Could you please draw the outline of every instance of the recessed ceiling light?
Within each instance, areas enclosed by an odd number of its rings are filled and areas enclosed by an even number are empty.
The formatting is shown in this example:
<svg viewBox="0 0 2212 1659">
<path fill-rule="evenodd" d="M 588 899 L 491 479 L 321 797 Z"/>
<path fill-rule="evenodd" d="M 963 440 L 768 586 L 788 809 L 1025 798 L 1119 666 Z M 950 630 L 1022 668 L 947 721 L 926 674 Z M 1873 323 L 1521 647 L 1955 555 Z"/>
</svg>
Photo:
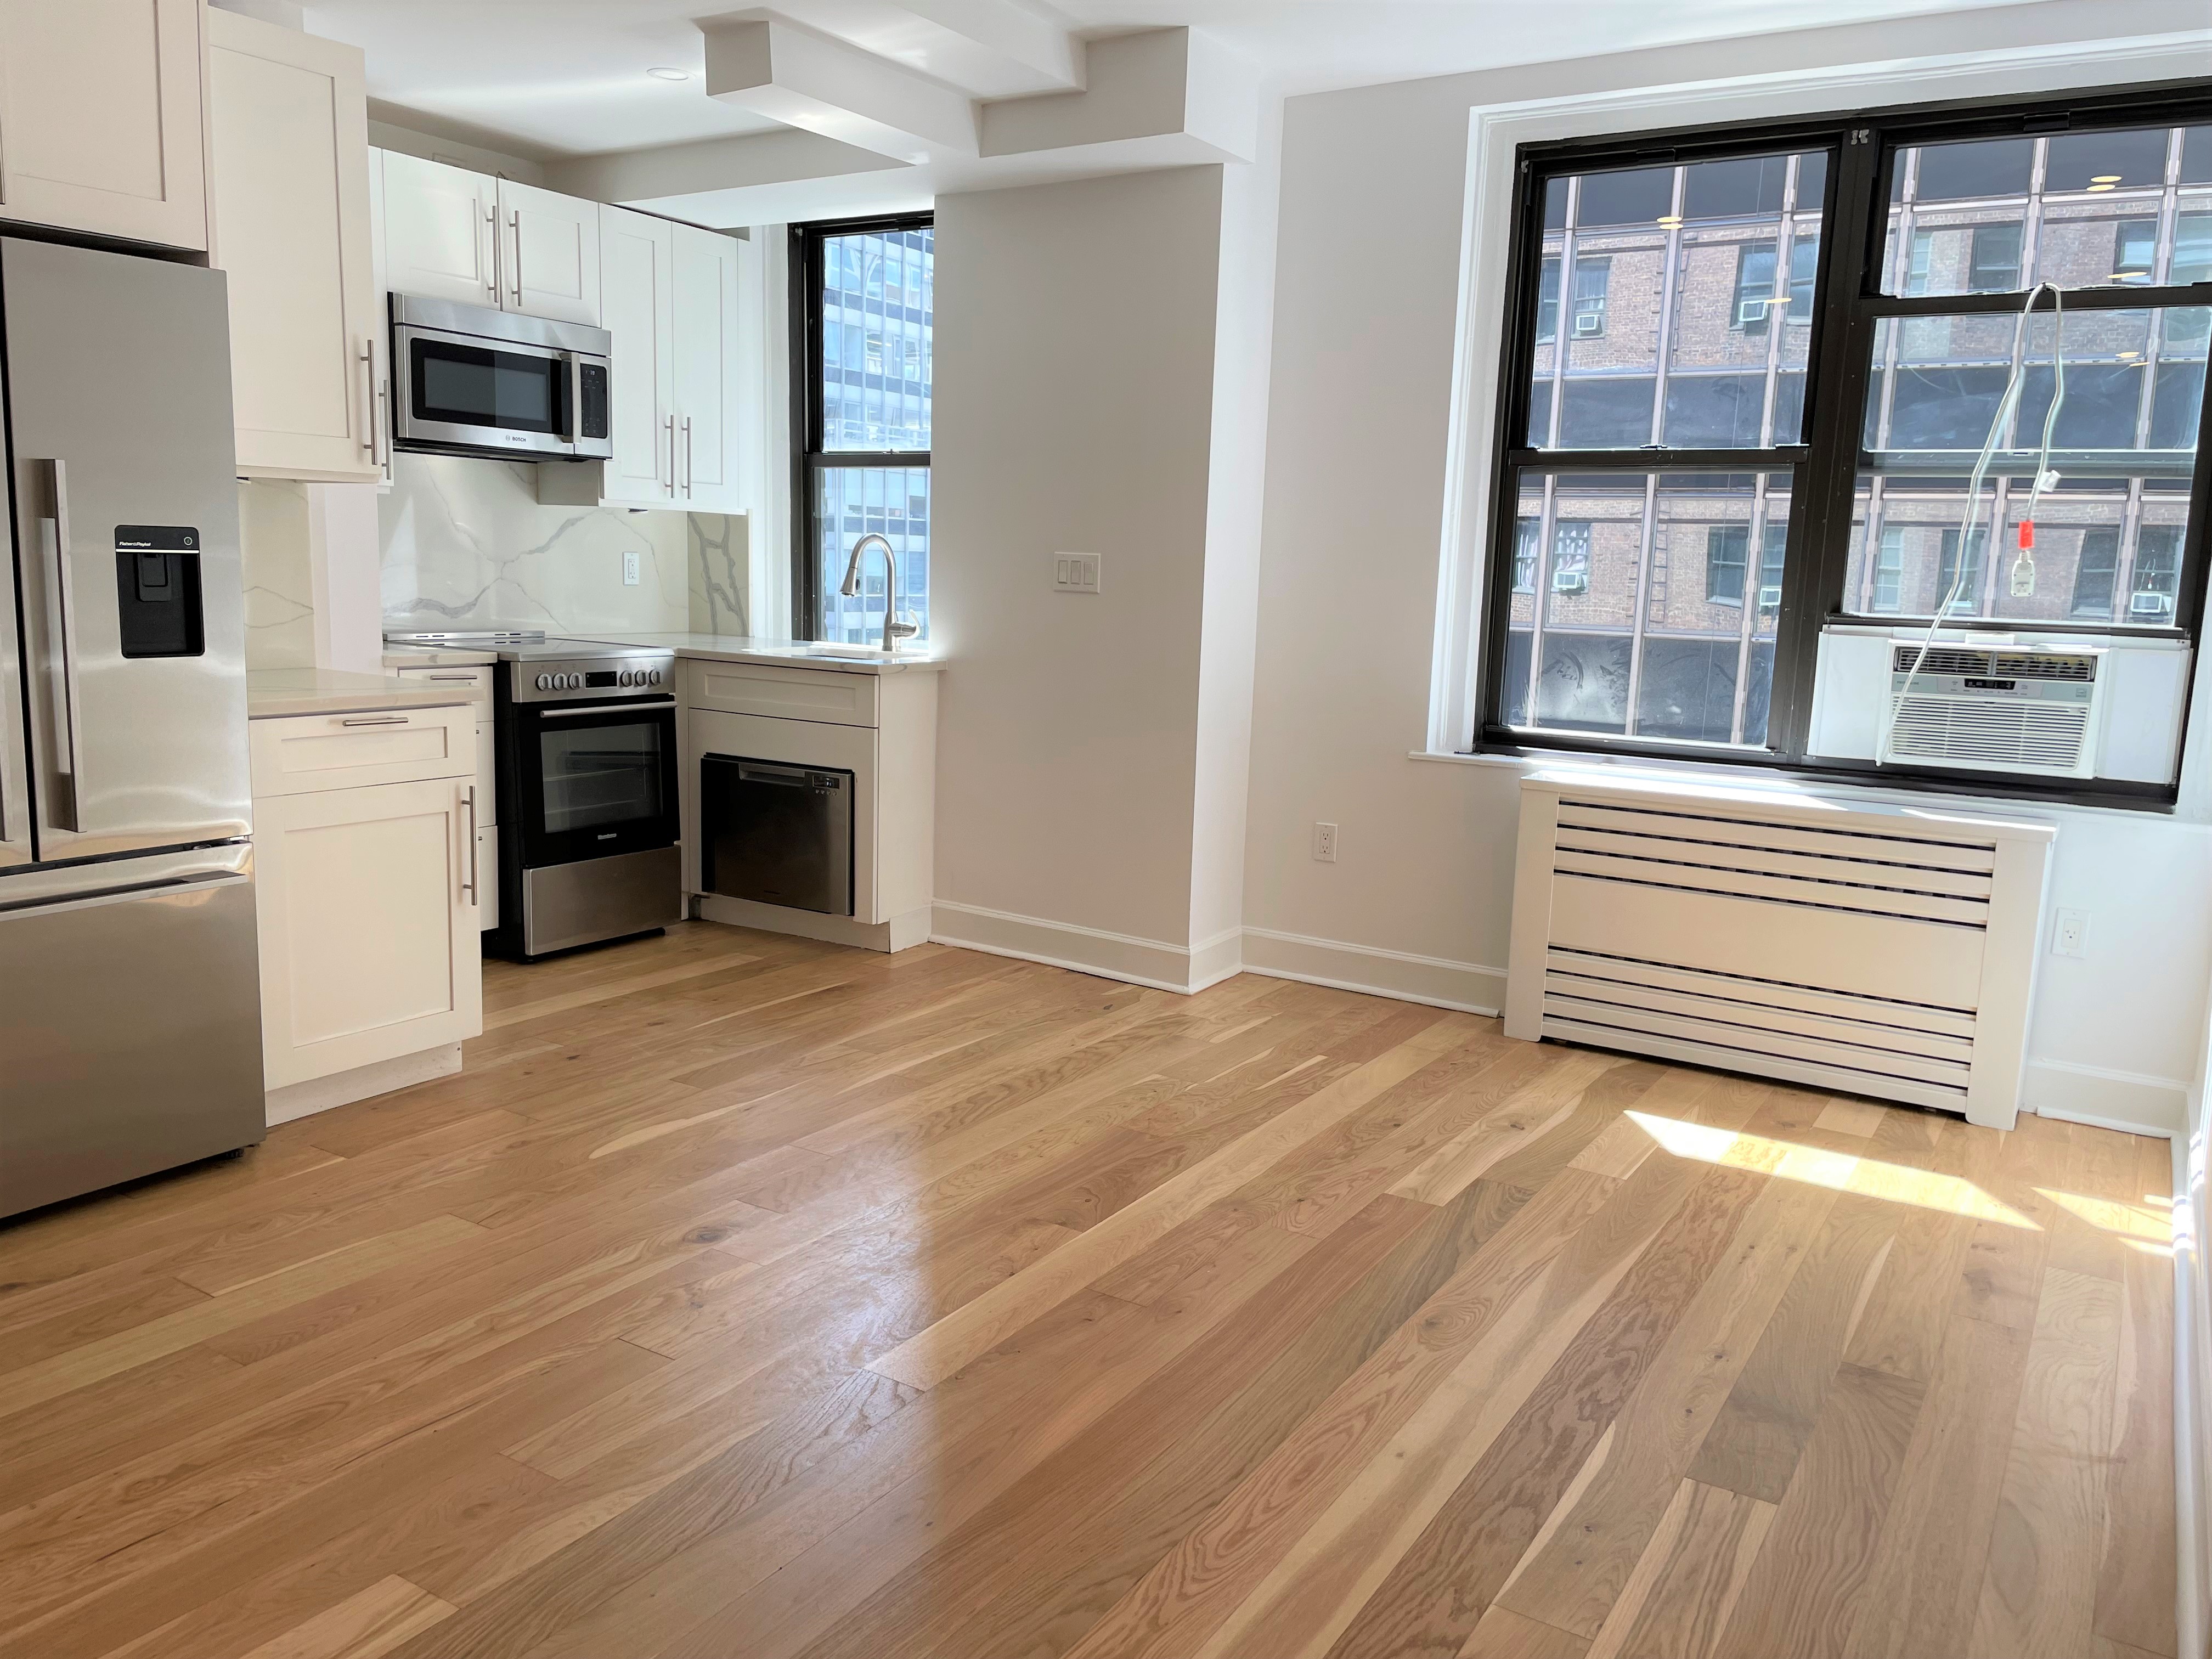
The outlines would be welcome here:
<svg viewBox="0 0 2212 1659">
<path fill-rule="evenodd" d="M 2091 184 L 2114 185 L 2121 182 L 2122 175 L 2096 175 L 2092 178 Z"/>
<path fill-rule="evenodd" d="M 685 82 L 691 78 L 690 71 L 673 67 L 655 67 L 646 71 L 651 77 L 667 82 Z"/>
<path fill-rule="evenodd" d="M 1683 222 L 1682 217 L 1677 215 L 1668 215 L 1658 217 L 1656 222 L 1662 226 L 1673 227 L 1680 225 Z"/>
<path fill-rule="evenodd" d="M 2110 183 L 2093 183 L 2087 186 L 2085 193 L 2097 193 L 2109 191 L 2114 189 L 2115 185 Z"/>
</svg>

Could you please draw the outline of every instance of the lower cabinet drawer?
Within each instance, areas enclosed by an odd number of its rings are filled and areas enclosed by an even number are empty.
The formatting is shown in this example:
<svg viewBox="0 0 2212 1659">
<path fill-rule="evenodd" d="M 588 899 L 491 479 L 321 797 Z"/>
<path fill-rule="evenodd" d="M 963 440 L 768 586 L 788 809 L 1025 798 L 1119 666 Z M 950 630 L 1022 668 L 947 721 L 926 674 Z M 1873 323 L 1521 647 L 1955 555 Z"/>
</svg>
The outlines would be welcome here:
<svg viewBox="0 0 2212 1659">
<path fill-rule="evenodd" d="M 476 710 L 465 704 L 411 709 L 267 718 L 250 722 L 249 742 L 253 795 L 261 798 L 343 788 L 473 775 L 478 765 Z"/>
</svg>

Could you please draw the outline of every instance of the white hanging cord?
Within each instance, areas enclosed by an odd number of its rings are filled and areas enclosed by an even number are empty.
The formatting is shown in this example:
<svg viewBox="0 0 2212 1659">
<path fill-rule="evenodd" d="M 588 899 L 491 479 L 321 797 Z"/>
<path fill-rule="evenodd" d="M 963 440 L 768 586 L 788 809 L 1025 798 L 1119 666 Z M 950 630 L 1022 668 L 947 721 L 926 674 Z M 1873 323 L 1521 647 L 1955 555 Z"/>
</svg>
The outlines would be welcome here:
<svg viewBox="0 0 2212 1659">
<path fill-rule="evenodd" d="M 2028 527 L 2014 574 L 2024 563 L 2032 584 L 2033 562 L 2024 556 L 2033 539 L 2033 516 L 2040 495 L 2057 481 L 2049 465 L 2056 422 L 2065 395 L 2063 346 L 2063 289 L 2045 281 L 2030 289 L 2016 324 L 2012 369 L 1970 477 L 1965 516 L 1960 526 L 1952 584 L 1936 607 L 1901 688 L 1888 700 L 1878 754 L 1880 763 L 1891 763 L 1893 727 L 1942 623 L 1960 594 L 1976 562 L 1972 556 L 1974 532 L 1978 526 L 1981 489 L 2001 437 L 2017 408 L 2027 368 L 2026 334 L 2035 302 L 2047 289 L 2053 297 L 2052 360 L 2055 379 L 2053 397 L 2044 423 L 2037 473 L 2024 519 Z"/>
</svg>

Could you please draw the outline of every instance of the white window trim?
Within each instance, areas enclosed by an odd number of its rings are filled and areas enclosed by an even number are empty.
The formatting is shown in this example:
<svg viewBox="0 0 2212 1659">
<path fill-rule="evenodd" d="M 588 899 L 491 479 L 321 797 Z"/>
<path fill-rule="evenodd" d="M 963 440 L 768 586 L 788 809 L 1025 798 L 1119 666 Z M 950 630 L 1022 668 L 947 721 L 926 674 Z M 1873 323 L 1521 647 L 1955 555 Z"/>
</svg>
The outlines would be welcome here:
<svg viewBox="0 0 2212 1659">
<path fill-rule="evenodd" d="M 1471 107 L 1428 730 L 1425 753 L 1443 757 L 1468 750 L 1480 709 L 1480 640 L 1488 534 L 1488 504 L 1498 436 L 1494 428 L 1504 317 L 1498 299 L 1505 292 L 1510 263 L 1516 150 L 1521 144 L 1632 131 L 1819 115 L 1834 111 L 1987 97 L 2030 98 L 2069 89 L 2197 77 L 2212 29 L 2100 42 L 1815 68 Z"/>
</svg>

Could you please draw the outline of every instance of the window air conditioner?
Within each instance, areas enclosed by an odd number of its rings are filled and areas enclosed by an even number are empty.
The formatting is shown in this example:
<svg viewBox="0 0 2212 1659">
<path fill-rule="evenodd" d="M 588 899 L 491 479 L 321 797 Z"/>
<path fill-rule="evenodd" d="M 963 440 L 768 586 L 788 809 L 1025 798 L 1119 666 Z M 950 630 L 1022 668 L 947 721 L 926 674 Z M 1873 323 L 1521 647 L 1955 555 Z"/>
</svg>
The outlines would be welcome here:
<svg viewBox="0 0 2212 1659">
<path fill-rule="evenodd" d="M 1761 586 L 1758 591 L 1757 605 L 1760 610 L 1778 610 L 1781 600 L 1781 587 L 1777 586 Z"/>
<path fill-rule="evenodd" d="M 1740 328 L 1765 323 L 1770 301 L 1765 298 L 1752 298 L 1740 301 L 1737 307 L 1735 322 Z"/>
<path fill-rule="evenodd" d="M 1602 333 L 1604 319 L 1602 313 L 1592 311 L 1576 313 L 1574 319 L 1574 333 L 1577 336 L 1595 336 Z"/>
<path fill-rule="evenodd" d="M 1553 588 L 1556 593 L 1577 595 L 1585 594 L 1589 592 L 1589 579 L 1586 573 L 1564 570 L 1553 573 Z"/>
<path fill-rule="evenodd" d="M 2094 777 L 2104 648 L 1936 646 L 1894 644 L 1881 760 L 1999 772 L 2085 778 Z"/>
</svg>

